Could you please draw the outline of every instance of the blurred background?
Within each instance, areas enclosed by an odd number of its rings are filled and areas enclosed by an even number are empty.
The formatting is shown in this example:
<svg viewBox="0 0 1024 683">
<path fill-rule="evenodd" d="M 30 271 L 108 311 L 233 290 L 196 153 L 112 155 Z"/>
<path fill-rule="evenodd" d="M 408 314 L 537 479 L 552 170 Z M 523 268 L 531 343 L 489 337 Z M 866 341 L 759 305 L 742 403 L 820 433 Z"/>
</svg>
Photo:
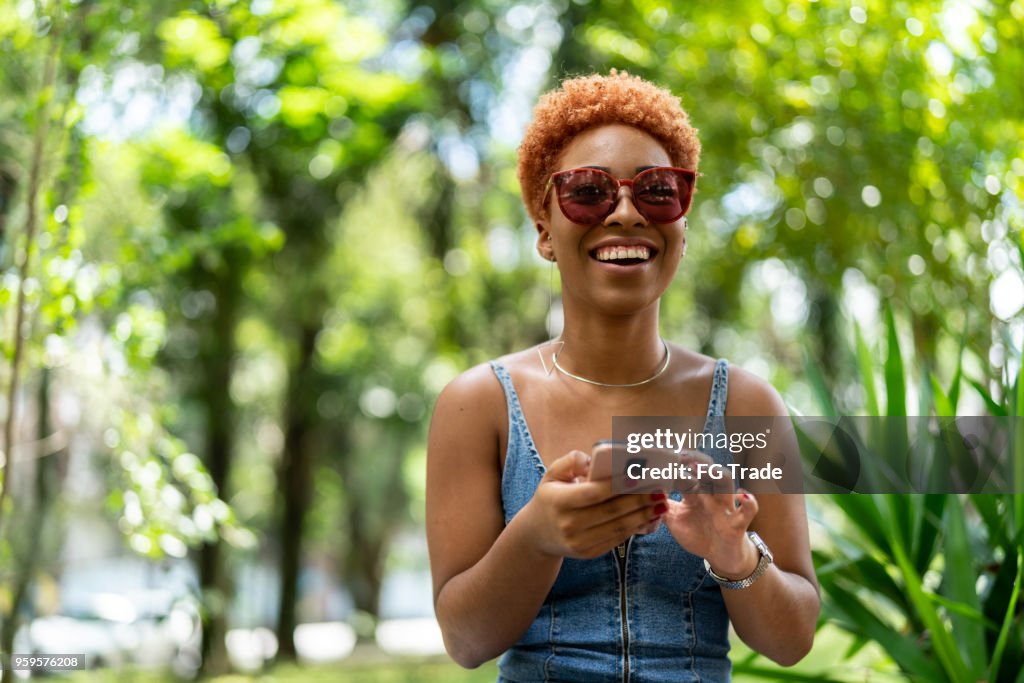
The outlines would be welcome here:
<svg viewBox="0 0 1024 683">
<path fill-rule="evenodd" d="M 127 4 L 98 0 L 0 0 L 0 653 L 83 653 L 89 669 L 74 680 L 169 680 L 196 675 L 231 680 L 459 681 L 494 680 L 494 664 L 466 673 L 446 661 L 433 613 L 423 522 L 426 429 L 435 396 L 460 370 L 549 338 L 549 273 L 537 256 L 515 177 L 515 150 L 537 95 L 567 76 L 625 68 L 671 89 L 691 115 L 704 147 L 687 257 L 661 308 L 664 336 L 747 368 L 777 386 L 795 414 L 1024 415 L 1021 350 L 1024 339 L 1024 89 L 1023 0 L 784 0 L 688 3 L 659 0 L 366 0 L 198 0 Z M 825 603 L 816 648 L 797 669 L 782 671 L 735 643 L 736 680 L 1021 680 L 1024 496 L 812 496 L 812 540 Z"/>
</svg>

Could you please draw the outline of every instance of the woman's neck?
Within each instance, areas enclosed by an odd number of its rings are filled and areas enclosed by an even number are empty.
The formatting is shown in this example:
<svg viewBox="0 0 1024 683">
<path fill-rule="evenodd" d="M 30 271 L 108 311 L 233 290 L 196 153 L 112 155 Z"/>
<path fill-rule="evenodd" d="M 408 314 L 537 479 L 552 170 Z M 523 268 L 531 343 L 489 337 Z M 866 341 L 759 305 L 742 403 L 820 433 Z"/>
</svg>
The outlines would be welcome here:
<svg viewBox="0 0 1024 683">
<path fill-rule="evenodd" d="M 560 339 L 565 343 L 557 352 L 558 364 L 567 371 L 599 383 L 626 384 L 645 380 L 653 376 L 664 364 L 666 351 L 658 330 L 658 304 L 632 315 L 612 316 L 591 313 L 576 316 L 567 310 L 564 329 Z"/>
</svg>

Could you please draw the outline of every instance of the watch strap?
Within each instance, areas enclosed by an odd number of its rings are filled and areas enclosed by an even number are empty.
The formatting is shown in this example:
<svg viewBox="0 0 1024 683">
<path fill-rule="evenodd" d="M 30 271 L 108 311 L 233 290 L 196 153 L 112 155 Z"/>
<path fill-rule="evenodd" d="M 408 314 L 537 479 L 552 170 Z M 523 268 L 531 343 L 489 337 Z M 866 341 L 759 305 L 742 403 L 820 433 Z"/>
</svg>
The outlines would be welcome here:
<svg viewBox="0 0 1024 683">
<path fill-rule="evenodd" d="M 707 559 L 704 560 L 704 565 L 707 572 L 721 587 L 734 590 L 747 588 L 755 582 L 768 568 L 773 561 L 773 556 L 765 543 L 756 532 L 747 531 L 748 537 L 757 549 L 760 555 L 758 563 L 752 573 L 743 579 L 731 580 L 720 576 L 713 571 Z"/>
</svg>

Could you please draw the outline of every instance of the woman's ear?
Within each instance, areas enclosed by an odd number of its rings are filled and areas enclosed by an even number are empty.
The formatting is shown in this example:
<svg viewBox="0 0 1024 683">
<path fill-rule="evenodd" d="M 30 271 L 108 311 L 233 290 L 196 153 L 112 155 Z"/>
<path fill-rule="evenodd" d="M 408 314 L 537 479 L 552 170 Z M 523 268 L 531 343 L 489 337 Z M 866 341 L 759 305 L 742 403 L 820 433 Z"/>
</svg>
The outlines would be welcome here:
<svg viewBox="0 0 1024 683">
<path fill-rule="evenodd" d="M 538 253 L 546 260 L 554 262 L 556 258 L 554 253 L 553 244 L 549 230 L 544 224 L 537 222 L 535 226 L 538 232 L 538 237 L 536 245 Z"/>
</svg>

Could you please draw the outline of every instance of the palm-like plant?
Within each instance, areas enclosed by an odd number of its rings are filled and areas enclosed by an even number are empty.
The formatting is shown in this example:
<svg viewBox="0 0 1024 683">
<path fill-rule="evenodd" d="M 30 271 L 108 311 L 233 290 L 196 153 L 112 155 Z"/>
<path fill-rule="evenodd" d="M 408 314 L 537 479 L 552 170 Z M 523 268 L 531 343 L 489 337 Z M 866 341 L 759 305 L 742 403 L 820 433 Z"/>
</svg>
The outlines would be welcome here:
<svg viewBox="0 0 1024 683">
<path fill-rule="evenodd" d="M 843 513 L 842 523 L 831 529 L 832 543 L 813 552 L 823 595 L 823 618 L 855 636 L 849 655 L 871 640 L 884 649 L 909 679 L 933 681 L 1024 681 L 1024 630 L 1021 625 L 1020 595 L 1024 572 L 1024 495 L 1003 494 L 973 495 L 937 494 L 878 495 L 836 494 L 826 499 Z M 968 381 L 994 416 L 1009 417 L 1010 441 L 1017 464 L 1015 491 L 1024 491 L 1020 480 L 1024 450 L 1024 433 L 1017 427 L 1024 415 L 1024 381 L 1020 372 L 995 397 L 980 382 Z M 907 375 L 892 312 L 887 313 L 888 341 L 882 380 L 887 416 L 906 415 Z M 949 388 L 944 390 L 934 375 L 927 371 L 921 383 L 921 414 L 955 416 L 963 377 L 959 367 Z M 867 412 L 881 415 L 872 352 L 857 331 L 856 352 Z M 828 414 L 838 414 L 823 383 L 811 378 L 822 406 Z M 872 451 L 885 452 L 886 443 L 875 443 Z"/>
</svg>

